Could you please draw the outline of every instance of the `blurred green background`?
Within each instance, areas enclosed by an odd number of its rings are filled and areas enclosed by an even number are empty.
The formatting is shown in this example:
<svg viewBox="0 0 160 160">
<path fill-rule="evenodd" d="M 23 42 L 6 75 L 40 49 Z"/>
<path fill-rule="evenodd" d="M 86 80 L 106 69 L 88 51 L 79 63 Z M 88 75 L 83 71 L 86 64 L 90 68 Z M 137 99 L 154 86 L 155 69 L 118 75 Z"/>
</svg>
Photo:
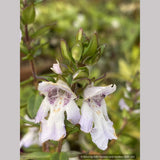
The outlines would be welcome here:
<svg viewBox="0 0 160 160">
<path fill-rule="evenodd" d="M 68 137 L 68 142 L 70 150 L 78 151 L 82 152 L 93 151 L 93 153 L 124 154 L 135 154 L 137 160 L 140 159 L 140 117 L 139 112 L 135 114 L 134 110 L 140 109 L 140 97 L 139 93 L 140 85 L 140 7 L 139 0 L 75 0 L 77 1 L 71 0 L 37 0 L 35 2 L 36 16 L 35 23 L 29 26 L 29 33 L 31 34 L 40 29 L 42 30 L 42 34 L 35 35 L 34 45 L 42 45 L 35 50 L 35 59 L 37 71 L 39 75 L 51 73 L 50 68 L 57 58 L 60 58 L 60 39 L 65 39 L 70 46 L 72 46 L 76 34 L 79 28 L 82 28 L 89 38 L 96 31 L 98 34 L 99 43 L 101 44 L 106 43 L 107 45 L 103 55 L 95 66 L 90 66 L 90 77 L 94 77 L 97 78 L 105 73 L 107 73 L 106 79 L 96 84 L 98 85 L 114 83 L 118 86 L 116 92 L 106 98 L 106 102 L 108 107 L 108 112 L 110 119 L 113 121 L 116 134 L 120 136 L 106 152 L 100 151 L 92 142 L 89 134 L 85 134 L 81 132 Z M 21 114 L 22 118 L 27 112 L 26 106 L 29 95 L 31 95 L 33 91 L 31 72 L 28 62 L 22 60 L 25 54 L 21 53 Z M 119 102 L 122 97 L 131 110 L 128 111 L 120 109 Z M 40 148 L 36 146 L 32 146 L 28 148 L 23 148 L 23 152 L 28 152 L 40 150 Z M 24 126 L 24 121 L 21 120 L 21 138 L 27 131 L 27 127 Z M 50 26 L 55 23 L 57 23 L 51 27 L 43 27 L 47 25 Z M 23 28 L 21 24 L 22 37 L 23 39 Z M 109 145 L 113 143 L 110 142 Z"/>
</svg>

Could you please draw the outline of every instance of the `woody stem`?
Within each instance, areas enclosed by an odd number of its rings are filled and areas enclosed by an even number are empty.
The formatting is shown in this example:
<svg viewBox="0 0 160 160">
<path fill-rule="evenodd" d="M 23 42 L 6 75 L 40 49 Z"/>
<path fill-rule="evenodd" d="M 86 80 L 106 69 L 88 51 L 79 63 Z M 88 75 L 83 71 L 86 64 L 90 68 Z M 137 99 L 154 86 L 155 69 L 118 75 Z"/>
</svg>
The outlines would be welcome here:
<svg viewBox="0 0 160 160">
<path fill-rule="evenodd" d="M 62 138 L 58 143 L 58 145 L 57 152 L 60 153 L 62 148 L 63 140 Z"/>
<path fill-rule="evenodd" d="M 34 84 L 37 90 L 37 88 L 38 84 L 36 71 L 35 67 L 34 62 L 33 60 L 30 60 L 30 64 L 32 72 L 32 73 L 34 80 Z"/>
<path fill-rule="evenodd" d="M 37 80 L 36 71 L 34 63 L 34 62 L 33 58 L 31 61 L 30 59 L 30 64 L 32 72 L 32 73 L 34 80 L 34 84 L 37 90 L 37 84 L 38 84 Z M 26 45 L 29 51 L 31 49 L 30 42 L 30 38 L 28 32 L 28 25 L 25 25 L 25 39 Z"/>
</svg>

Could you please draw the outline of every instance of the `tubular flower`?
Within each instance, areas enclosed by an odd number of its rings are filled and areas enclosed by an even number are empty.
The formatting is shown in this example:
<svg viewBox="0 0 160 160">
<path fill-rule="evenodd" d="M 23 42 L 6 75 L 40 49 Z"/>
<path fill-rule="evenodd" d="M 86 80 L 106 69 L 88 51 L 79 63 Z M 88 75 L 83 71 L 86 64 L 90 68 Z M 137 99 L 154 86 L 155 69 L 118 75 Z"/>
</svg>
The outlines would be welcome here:
<svg viewBox="0 0 160 160">
<path fill-rule="evenodd" d="M 39 83 L 38 89 L 45 97 L 41 104 L 36 116 L 35 121 L 37 123 L 41 122 L 40 139 L 41 143 L 42 143 L 50 139 L 51 140 L 58 141 L 62 138 L 66 136 L 66 132 L 65 128 L 64 119 L 65 118 L 64 114 L 65 110 L 67 114 L 67 120 L 74 124 L 78 123 L 80 118 L 80 114 L 79 109 L 77 105 L 74 100 L 76 96 L 71 90 L 66 83 L 61 80 L 60 79 L 57 83 L 47 82 L 43 82 Z M 48 115 L 48 119 L 46 121 L 45 117 L 47 117 Z M 48 114 L 49 110 L 50 112 L 49 117 Z"/>
<path fill-rule="evenodd" d="M 50 69 L 57 74 L 60 74 L 61 76 L 62 72 L 62 71 L 60 67 L 59 61 L 57 59 L 57 63 L 53 64 L 53 67 Z"/>
<path fill-rule="evenodd" d="M 107 112 L 107 107 L 104 98 L 108 95 L 112 93 L 116 90 L 116 85 L 111 85 L 104 87 L 100 87 L 88 86 L 84 91 L 84 99 L 81 110 L 81 118 L 79 123 L 81 127 L 81 130 L 87 133 L 90 133 L 92 138 L 92 140 L 101 150 L 105 150 L 108 146 L 108 140 L 115 139 L 117 139 L 114 128 L 111 126 L 113 126 L 113 122 L 109 119 Z M 93 126 L 94 123 L 94 128 Z"/>
</svg>

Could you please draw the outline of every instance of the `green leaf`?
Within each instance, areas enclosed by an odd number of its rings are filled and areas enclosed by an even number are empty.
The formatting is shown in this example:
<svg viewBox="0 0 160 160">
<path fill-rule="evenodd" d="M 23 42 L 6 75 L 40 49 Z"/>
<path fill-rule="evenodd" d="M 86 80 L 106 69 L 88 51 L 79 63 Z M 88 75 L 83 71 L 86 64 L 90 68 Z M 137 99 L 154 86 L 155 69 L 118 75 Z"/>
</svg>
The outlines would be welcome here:
<svg viewBox="0 0 160 160">
<path fill-rule="evenodd" d="M 22 155 L 21 154 L 21 159 L 25 159 L 23 160 L 28 159 L 46 159 L 51 160 L 51 156 L 52 154 L 51 153 L 41 152 L 33 152 L 35 153 L 30 153 Z"/>
<path fill-rule="evenodd" d="M 65 119 L 65 125 L 70 128 L 74 128 L 76 126 L 70 122 L 69 121 Z"/>
<path fill-rule="evenodd" d="M 28 101 L 27 107 L 27 111 L 30 117 L 33 118 L 35 117 L 41 103 L 43 98 L 42 99 L 42 95 L 41 97 L 38 92 L 35 94 L 31 95 Z"/>
<path fill-rule="evenodd" d="M 42 0 L 35 0 L 34 3 L 34 4 L 38 4 L 44 1 Z"/>
<path fill-rule="evenodd" d="M 21 52 L 27 55 L 29 52 L 27 48 L 28 47 L 26 47 L 22 44 L 20 44 L 20 52 Z"/>
<path fill-rule="evenodd" d="M 69 77 L 66 77 L 68 84 L 71 85 L 72 83 L 72 75 L 71 74 L 67 76 Z"/>
<path fill-rule="evenodd" d="M 34 22 L 35 18 L 35 9 L 34 4 L 32 4 L 30 5 L 25 8 L 24 9 L 22 12 L 21 17 L 23 24 L 24 24 L 27 25 L 25 24 L 30 24 Z"/>
<path fill-rule="evenodd" d="M 59 160 L 69 160 L 68 154 L 65 152 L 61 152 L 59 158 Z"/>
<path fill-rule="evenodd" d="M 56 152 L 52 154 L 52 160 L 59 160 L 59 154 L 60 153 Z"/>
<path fill-rule="evenodd" d="M 36 31 L 32 34 L 29 36 L 32 38 L 38 38 L 36 37 L 40 36 L 49 31 L 49 29 L 53 27 L 53 25 L 54 27 L 56 23 L 51 23 L 53 24 L 50 24 L 43 26 Z"/>
<path fill-rule="evenodd" d="M 42 52 L 41 51 L 42 48 L 48 44 L 48 42 L 45 43 L 41 44 L 40 44 L 34 47 L 32 51 L 32 52 L 34 56 L 35 57 L 39 56 Z"/>
<path fill-rule="evenodd" d="M 91 65 L 92 63 L 92 65 L 98 62 L 98 61 L 102 55 L 106 46 L 106 44 L 103 44 L 98 47 L 96 52 L 95 55 L 89 58 L 85 61 L 86 64 Z"/>
<path fill-rule="evenodd" d="M 80 131 L 81 130 L 77 127 L 75 127 L 68 133 L 71 134 L 72 134 Z"/>
<path fill-rule="evenodd" d="M 74 79 L 78 79 L 86 77 L 90 76 L 89 75 L 89 71 L 87 67 L 79 67 L 79 70 L 74 73 L 73 78 Z"/>
<path fill-rule="evenodd" d="M 65 120 L 65 124 L 66 128 L 68 134 L 72 134 L 78 132 L 80 130 L 78 126 L 74 125 L 67 120 Z"/>
<path fill-rule="evenodd" d="M 24 60 L 32 60 L 33 58 L 34 57 L 30 54 L 27 54 L 26 56 L 21 59 Z"/>
<path fill-rule="evenodd" d="M 23 160 L 24 158 L 24 160 L 27 159 L 34 159 L 49 160 L 68 160 L 69 158 L 68 154 L 66 153 L 68 152 L 63 152 L 59 153 L 57 152 L 53 153 L 41 152 L 33 152 L 35 153 L 30 153 L 21 155 L 21 159 Z"/>
<path fill-rule="evenodd" d="M 32 94 L 34 93 L 32 87 L 28 85 L 29 86 L 21 87 L 20 92 L 20 105 L 22 106 L 27 105 L 28 97 Z M 33 78 L 32 77 L 32 79 L 33 79 Z M 21 83 L 22 83 L 22 82 L 21 81 Z"/>
<path fill-rule="evenodd" d="M 90 41 L 90 42 L 87 48 L 85 49 L 84 50 L 83 55 L 83 59 L 86 59 L 88 57 L 94 56 L 98 46 L 98 41 L 97 34 L 95 33 Z"/>
</svg>

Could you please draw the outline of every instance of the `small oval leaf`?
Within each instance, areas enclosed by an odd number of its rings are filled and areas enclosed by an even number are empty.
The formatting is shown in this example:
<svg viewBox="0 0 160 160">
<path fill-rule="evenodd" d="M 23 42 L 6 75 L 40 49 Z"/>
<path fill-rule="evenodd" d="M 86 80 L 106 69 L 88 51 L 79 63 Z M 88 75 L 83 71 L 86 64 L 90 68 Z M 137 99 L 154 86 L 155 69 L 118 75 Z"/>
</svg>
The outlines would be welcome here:
<svg viewBox="0 0 160 160">
<path fill-rule="evenodd" d="M 35 18 L 35 9 L 34 4 L 32 4 L 30 5 L 25 8 L 24 9 L 22 12 L 21 17 L 23 24 L 24 24 L 27 25 L 25 24 L 30 24 L 34 22 Z"/>
<path fill-rule="evenodd" d="M 37 112 L 39 108 L 43 98 L 42 99 L 42 95 L 41 97 L 38 92 L 35 94 L 31 95 L 29 99 L 28 100 L 27 107 L 27 111 L 30 117 L 33 118 L 35 117 Z"/>
</svg>

